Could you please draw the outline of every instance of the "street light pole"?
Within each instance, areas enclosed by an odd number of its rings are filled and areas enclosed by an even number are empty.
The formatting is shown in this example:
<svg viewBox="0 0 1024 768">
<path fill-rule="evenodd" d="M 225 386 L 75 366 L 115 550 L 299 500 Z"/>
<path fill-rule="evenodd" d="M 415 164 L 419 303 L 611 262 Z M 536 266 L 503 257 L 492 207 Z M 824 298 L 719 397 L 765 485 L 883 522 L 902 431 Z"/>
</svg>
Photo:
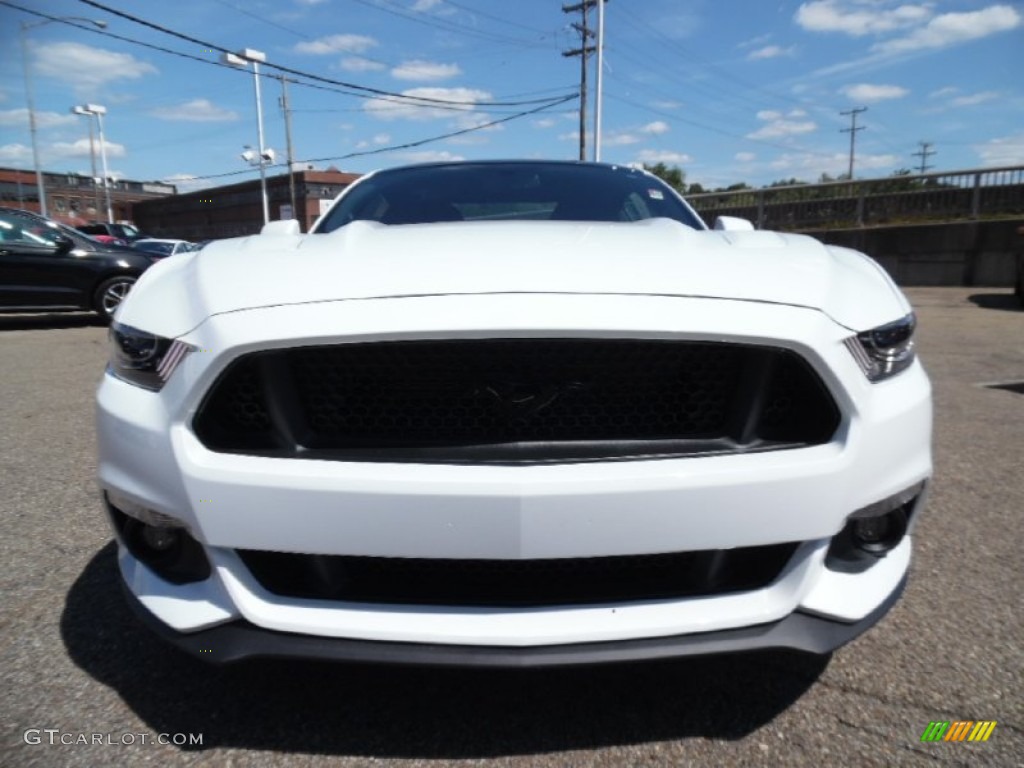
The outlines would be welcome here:
<svg viewBox="0 0 1024 768">
<path fill-rule="evenodd" d="M 31 27 L 37 25 L 21 22 L 21 41 L 27 105 L 34 167 L 41 215 L 44 217 L 48 216 L 43 178 L 39 155 L 37 133 L 30 62 L 27 39 L 27 30 Z"/>
<path fill-rule="evenodd" d="M 95 115 L 97 120 L 100 146 L 103 180 L 107 218 L 108 223 L 113 223 L 114 219 L 112 210 L 106 148 L 104 135 L 102 115 L 107 111 L 103 106 L 89 104 L 87 108 Z"/>
<path fill-rule="evenodd" d="M 105 141 L 102 117 L 107 112 L 105 106 L 94 104 L 88 104 L 71 108 L 74 114 L 94 116 L 97 120 L 101 152 L 103 183 L 105 194 L 106 210 L 108 223 L 114 223 L 111 200 Z M 90 125 L 90 140 L 92 135 Z"/>
<path fill-rule="evenodd" d="M 74 20 L 87 22 L 101 29 L 105 29 L 107 25 L 105 21 L 73 16 L 45 19 L 32 23 L 21 21 L 20 32 L 27 105 L 35 174 L 41 215 L 48 216 L 45 192 L 45 188 L 39 153 L 30 60 L 27 37 L 27 30 L 56 21 Z"/>
<path fill-rule="evenodd" d="M 248 63 L 252 64 L 256 105 L 258 141 L 257 148 L 259 163 L 263 217 L 264 225 L 270 221 L 265 167 L 266 159 L 266 149 L 264 145 L 264 138 L 259 67 L 259 63 L 266 61 L 266 53 L 256 50 L 247 48 L 235 53 L 226 53 L 221 56 L 223 62 L 238 67 L 246 67 Z"/>
<path fill-rule="evenodd" d="M 259 164 L 260 173 L 262 206 L 264 224 L 269 223 L 269 206 L 266 179 L 266 171 L 264 137 L 259 69 L 258 60 L 252 59 L 257 117 Z M 265 56 L 260 54 L 264 61 Z"/>
<path fill-rule="evenodd" d="M 603 71 L 605 24 L 605 12 L 604 5 L 607 0 L 597 0 L 597 11 L 598 27 L 597 31 L 596 88 L 594 121 L 595 125 L 594 150 L 594 162 L 600 162 L 601 147 L 603 92 Z"/>
<path fill-rule="evenodd" d="M 96 166 L 95 139 L 95 134 L 90 112 L 81 106 L 75 106 L 70 110 L 74 114 L 88 117 L 87 123 L 89 132 L 90 160 L 91 175 L 93 182 L 93 211 L 99 211 L 99 199 Z"/>
</svg>

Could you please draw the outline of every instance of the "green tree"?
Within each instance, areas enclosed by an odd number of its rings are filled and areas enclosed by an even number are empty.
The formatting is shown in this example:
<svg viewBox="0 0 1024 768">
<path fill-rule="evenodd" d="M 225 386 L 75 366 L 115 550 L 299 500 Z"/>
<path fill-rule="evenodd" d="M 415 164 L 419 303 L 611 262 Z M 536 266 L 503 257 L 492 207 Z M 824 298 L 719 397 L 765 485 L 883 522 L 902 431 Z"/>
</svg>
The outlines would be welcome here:
<svg viewBox="0 0 1024 768">
<path fill-rule="evenodd" d="M 681 193 L 686 192 L 685 177 L 685 173 L 679 166 L 668 166 L 662 162 L 651 165 L 644 164 L 643 169 L 657 176 Z"/>
</svg>

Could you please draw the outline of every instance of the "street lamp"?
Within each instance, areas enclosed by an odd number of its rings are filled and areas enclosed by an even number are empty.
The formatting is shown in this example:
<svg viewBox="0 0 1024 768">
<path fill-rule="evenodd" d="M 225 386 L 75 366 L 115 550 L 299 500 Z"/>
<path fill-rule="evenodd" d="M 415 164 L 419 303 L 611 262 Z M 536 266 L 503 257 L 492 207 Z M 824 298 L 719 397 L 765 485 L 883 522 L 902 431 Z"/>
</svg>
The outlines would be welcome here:
<svg viewBox="0 0 1024 768">
<path fill-rule="evenodd" d="M 114 223 L 111 200 L 106 150 L 102 117 L 107 111 L 104 106 L 95 104 L 87 104 L 74 107 L 71 112 L 81 115 L 90 115 L 95 117 L 97 121 L 101 153 L 102 171 L 107 217 L 108 223 Z"/>
<path fill-rule="evenodd" d="M 27 38 L 27 31 L 32 28 L 44 25 L 56 21 L 68 21 L 73 20 L 86 22 L 104 30 L 108 24 L 104 21 L 74 16 L 65 17 L 45 19 L 34 22 L 21 22 L 20 32 L 26 95 L 34 166 L 40 206 L 40 212 L 44 217 L 48 215 L 43 178 L 39 155 L 32 80 Z"/>
<path fill-rule="evenodd" d="M 224 53 L 221 57 L 221 62 L 244 69 L 251 62 L 254 79 L 258 140 L 257 146 L 260 175 L 263 216 L 264 224 L 269 223 L 269 205 L 267 191 L 265 165 L 267 151 L 264 144 L 261 93 L 260 86 L 259 63 L 266 62 L 266 54 L 260 51 L 246 48 L 236 53 Z"/>
<path fill-rule="evenodd" d="M 89 131 L 90 163 L 91 175 L 93 182 L 93 211 L 99 211 L 98 188 L 93 121 L 90 118 L 87 122 Z M 71 108 L 72 114 L 82 115 L 91 118 L 91 113 L 87 112 L 83 106 L 76 106 Z"/>
</svg>

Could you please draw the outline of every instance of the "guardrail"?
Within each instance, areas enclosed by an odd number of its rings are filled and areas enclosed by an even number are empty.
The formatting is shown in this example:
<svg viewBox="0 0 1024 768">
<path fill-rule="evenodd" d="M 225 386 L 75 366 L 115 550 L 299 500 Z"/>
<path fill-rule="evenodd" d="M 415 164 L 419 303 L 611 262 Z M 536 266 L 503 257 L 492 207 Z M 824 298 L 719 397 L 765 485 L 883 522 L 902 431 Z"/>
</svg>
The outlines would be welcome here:
<svg viewBox="0 0 1024 768">
<path fill-rule="evenodd" d="M 955 221 L 1024 215 L 1024 165 L 949 172 L 894 176 L 876 179 L 792 185 L 690 195 L 686 198 L 710 224 L 720 215 L 736 216 L 752 220 L 759 229 L 800 230 L 865 226 L 932 220 Z"/>
</svg>

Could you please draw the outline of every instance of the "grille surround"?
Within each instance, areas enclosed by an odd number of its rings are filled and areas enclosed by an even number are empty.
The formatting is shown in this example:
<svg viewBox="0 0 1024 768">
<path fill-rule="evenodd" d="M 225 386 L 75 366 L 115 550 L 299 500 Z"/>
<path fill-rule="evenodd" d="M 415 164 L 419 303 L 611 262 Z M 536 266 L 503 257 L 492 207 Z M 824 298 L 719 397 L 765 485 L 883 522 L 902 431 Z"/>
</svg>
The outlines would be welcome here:
<svg viewBox="0 0 1024 768">
<path fill-rule="evenodd" d="M 839 408 L 821 379 L 801 356 L 784 348 L 719 342 L 646 339 L 529 338 L 525 339 L 461 339 L 368 342 L 288 348 L 249 353 L 231 362 L 210 388 L 193 418 L 193 430 L 207 448 L 219 452 L 278 457 L 363 461 L 508 464 L 663 458 L 779 450 L 827 443 L 840 425 Z"/>
</svg>

